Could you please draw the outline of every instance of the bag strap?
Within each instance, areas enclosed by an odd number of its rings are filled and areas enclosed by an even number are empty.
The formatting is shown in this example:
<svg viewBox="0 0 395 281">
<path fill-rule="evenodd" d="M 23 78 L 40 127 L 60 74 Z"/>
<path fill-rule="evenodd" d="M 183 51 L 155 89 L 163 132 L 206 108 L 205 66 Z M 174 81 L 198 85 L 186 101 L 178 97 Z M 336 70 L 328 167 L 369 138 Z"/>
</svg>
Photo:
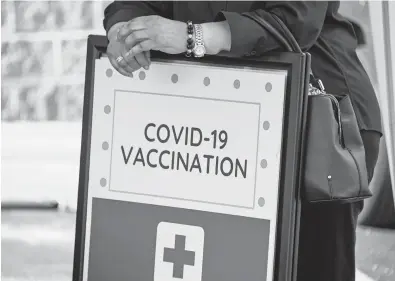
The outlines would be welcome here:
<svg viewBox="0 0 395 281">
<path fill-rule="evenodd" d="M 282 34 L 274 27 L 268 22 L 263 19 L 256 11 L 252 11 L 254 12 L 243 14 L 243 15 L 253 20 L 266 30 L 270 32 L 274 38 L 275 38 L 284 46 L 287 51 L 292 52 L 299 53 L 303 53 L 302 49 L 295 38 L 291 32 L 281 19 L 277 15 L 273 14 L 273 17 L 280 26 L 285 35 Z M 324 86 L 321 80 L 315 77 L 310 69 L 310 83 L 315 87 L 319 89 L 324 92 L 325 90 Z"/>
<path fill-rule="evenodd" d="M 273 17 L 280 26 L 286 37 L 283 35 L 274 27 L 268 22 L 263 19 L 255 10 L 253 12 L 243 15 L 250 18 L 272 34 L 285 48 L 287 51 L 297 53 L 303 53 L 298 43 L 295 38 L 291 32 L 288 28 L 278 16 L 273 14 Z M 310 82 L 311 86 L 315 87 L 321 90 L 317 95 L 325 96 L 329 97 L 333 105 L 336 112 L 335 116 L 337 120 L 338 124 L 339 142 L 344 149 L 345 145 L 343 135 L 340 107 L 338 100 L 332 95 L 325 93 L 325 89 L 323 84 L 321 80 L 315 77 L 310 69 Z"/>
</svg>

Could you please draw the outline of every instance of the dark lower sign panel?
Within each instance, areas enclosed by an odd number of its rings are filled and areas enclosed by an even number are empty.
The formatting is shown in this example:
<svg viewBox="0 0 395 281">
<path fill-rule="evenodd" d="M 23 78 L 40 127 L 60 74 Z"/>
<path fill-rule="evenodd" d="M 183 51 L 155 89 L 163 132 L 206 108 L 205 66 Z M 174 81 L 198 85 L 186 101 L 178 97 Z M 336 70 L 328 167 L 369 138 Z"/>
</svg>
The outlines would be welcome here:
<svg viewBox="0 0 395 281">
<path fill-rule="evenodd" d="M 270 220 L 242 217 L 231 215 L 137 203 L 95 198 L 92 205 L 92 216 L 88 280 L 102 281 L 115 280 L 214 280 L 222 281 L 237 280 L 266 280 L 267 272 L 270 226 Z"/>
</svg>

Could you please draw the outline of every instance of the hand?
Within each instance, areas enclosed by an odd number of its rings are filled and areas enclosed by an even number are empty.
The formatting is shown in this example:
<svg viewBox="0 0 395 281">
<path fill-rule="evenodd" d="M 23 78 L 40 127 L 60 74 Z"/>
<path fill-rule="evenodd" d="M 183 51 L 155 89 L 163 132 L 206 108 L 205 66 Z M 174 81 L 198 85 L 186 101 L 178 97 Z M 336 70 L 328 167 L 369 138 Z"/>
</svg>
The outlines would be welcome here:
<svg viewBox="0 0 395 281">
<path fill-rule="evenodd" d="M 150 59 L 150 52 L 148 51 L 140 53 L 133 57 L 128 57 L 128 60 L 125 59 L 127 53 L 125 47 L 124 43 L 118 40 L 117 34 L 120 27 L 127 23 L 123 22 L 115 25 L 109 30 L 108 35 L 109 43 L 107 49 L 107 53 L 110 62 L 115 69 L 124 76 L 133 77 L 133 72 L 143 67 L 147 70 L 151 62 Z M 122 60 L 117 61 L 117 58 L 122 58 Z"/>
<path fill-rule="evenodd" d="M 150 16 L 145 16 L 136 18 L 123 25 L 118 32 L 118 40 L 125 43 L 125 49 L 129 50 L 125 55 L 125 60 L 128 62 L 137 55 L 150 50 L 155 50 L 170 54 L 178 54 L 186 51 L 187 31 L 187 27 L 186 23 L 168 19 L 155 15 Z"/>
</svg>

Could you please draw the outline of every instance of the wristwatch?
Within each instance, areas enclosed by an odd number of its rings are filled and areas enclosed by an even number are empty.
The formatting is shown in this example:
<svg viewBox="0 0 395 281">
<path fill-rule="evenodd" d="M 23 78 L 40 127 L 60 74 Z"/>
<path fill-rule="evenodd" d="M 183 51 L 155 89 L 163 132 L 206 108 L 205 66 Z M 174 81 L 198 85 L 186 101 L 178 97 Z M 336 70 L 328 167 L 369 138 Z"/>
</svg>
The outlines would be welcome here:
<svg viewBox="0 0 395 281">
<path fill-rule="evenodd" d="M 204 45 L 203 36 L 202 26 L 200 24 L 196 24 L 194 25 L 195 31 L 195 46 L 193 50 L 194 57 L 195 57 L 199 58 L 204 56 L 206 54 L 206 50 Z"/>
</svg>

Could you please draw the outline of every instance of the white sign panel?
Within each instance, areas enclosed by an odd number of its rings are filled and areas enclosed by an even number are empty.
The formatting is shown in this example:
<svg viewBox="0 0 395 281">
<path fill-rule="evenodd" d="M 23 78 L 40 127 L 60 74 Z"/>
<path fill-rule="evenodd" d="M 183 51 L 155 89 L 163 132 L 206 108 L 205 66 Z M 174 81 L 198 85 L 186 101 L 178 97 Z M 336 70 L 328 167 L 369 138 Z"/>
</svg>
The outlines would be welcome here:
<svg viewBox="0 0 395 281">
<path fill-rule="evenodd" d="M 115 97 L 111 171 L 109 185 L 110 190 L 185 200 L 250 208 L 254 208 L 259 128 L 260 104 L 250 103 L 219 100 L 138 92 L 121 91 L 115 90 Z M 235 112 L 239 117 L 235 119 Z"/>
<path fill-rule="evenodd" d="M 286 71 L 273 71 L 249 68 L 240 69 L 174 62 L 154 62 L 148 71 L 138 71 L 133 78 L 123 77 L 113 69 L 105 57 L 96 61 L 87 208 L 84 268 L 83 280 L 157 280 L 160 275 L 165 280 L 244 280 L 247 271 L 250 280 L 272 280 L 273 273 L 284 106 Z"/>
</svg>

